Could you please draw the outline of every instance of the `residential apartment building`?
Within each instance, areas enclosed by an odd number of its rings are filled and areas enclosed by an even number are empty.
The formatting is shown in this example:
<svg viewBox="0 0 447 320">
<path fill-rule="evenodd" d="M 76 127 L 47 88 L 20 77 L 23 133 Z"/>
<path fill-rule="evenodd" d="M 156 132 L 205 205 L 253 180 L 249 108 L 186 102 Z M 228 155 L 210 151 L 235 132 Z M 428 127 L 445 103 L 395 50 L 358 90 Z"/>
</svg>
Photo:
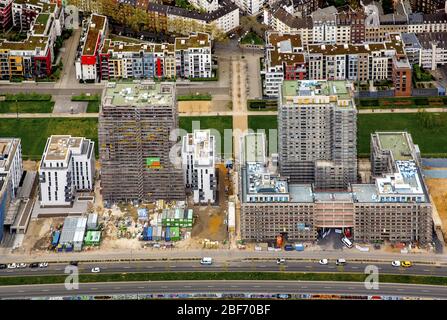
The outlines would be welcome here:
<svg viewBox="0 0 447 320">
<path fill-rule="evenodd" d="M 443 65 L 447 64 L 447 32 L 433 32 L 431 33 L 425 33 L 417 35 L 418 40 L 421 47 L 420 54 L 420 64 L 424 69 L 429 70 L 436 70 L 438 65 Z"/>
<path fill-rule="evenodd" d="M 283 34 L 275 32 L 270 32 L 266 34 L 266 39 L 264 65 L 264 69 L 261 73 L 265 75 L 265 77 L 263 85 L 264 95 L 270 97 L 278 97 L 279 91 L 283 80 L 303 80 L 306 76 L 306 69 L 302 43 L 301 42 L 301 38 L 299 34 Z"/>
<path fill-rule="evenodd" d="M 373 184 L 352 184 L 345 192 L 324 192 L 315 190 L 312 184 L 294 184 L 275 172 L 275 167 L 261 161 L 254 163 L 247 163 L 241 167 L 240 179 L 241 189 L 241 215 L 240 222 L 242 239 L 249 241 L 274 241 L 279 235 L 290 241 L 315 241 L 319 235 L 332 228 L 349 228 L 354 240 L 360 242 L 388 241 L 395 242 L 417 241 L 423 245 L 432 241 L 432 209 L 418 164 L 408 157 L 403 160 L 397 156 L 394 165 L 395 171 L 376 178 Z M 390 141 L 379 148 L 401 148 L 406 141 L 401 139 L 405 133 L 387 134 L 385 140 Z"/>
<path fill-rule="evenodd" d="M 205 33 L 192 34 L 188 37 L 177 37 L 174 44 L 166 43 L 159 44 L 151 43 L 127 43 L 106 39 L 102 47 L 99 52 L 98 67 L 101 80 L 118 79 L 151 79 L 156 78 L 160 79 L 191 78 L 212 78 L 212 67 L 211 44 L 209 35 Z"/>
<path fill-rule="evenodd" d="M 218 8 L 218 0 L 191 0 L 190 3 L 206 11 L 207 12 L 212 12 L 217 10 Z"/>
<path fill-rule="evenodd" d="M 346 81 L 322 81 L 303 80 L 299 81 L 284 81 L 280 91 L 278 102 L 278 131 L 279 171 L 282 176 L 289 177 L 291 183 L 314 183 L 317 189 L 346 189 L 350 184 L 357 182 L 356 137 L 356 117 L 357 113 L 353 99 L 353 89 L 352 84 Z"/>
<path fill-rule="evenodd" d="M 52 71 L 52 64 L 54 61 L 54 44 L 57 37 L 61 35 L 64 22 L 64 10 L 55 4 L 49 4 L 36 1 L 22 4 L 26 7 L 30 5 L 34 14 L 29 22 L 22 26 L 22 31 L 28 30 L 28 38 L 22 41 L 8 41 L 5 39 L 0 39 L 0 80 L 10 80 L 14 78 L 31 79 L 48 77 Z M 16 8 L 15 15 L 17 20 L 22 18 L 23 11 Z M 22 3 L 14 1 L 14 5 Z"/>
<path fill-rule="evenodd" d="M 198 27 L 201 27 L 200 31 L 205 31 L 213 26 L 226 33 L 230 32 L 239 26 L 239 7 L 229 0 L 220 0 L 218 9 L 211 12 L 201 13 L 197 11 L 189 10 L 178 7 L 155 3 L 149 3 L 147 7 L 147 11 L 151 19 L 153 29 L 159 31 L 179 32 L 181 31 L 187 34 L 199 31 Z"/>
<path fill-rule="evenodd" d="M 81 137 L 74 137 L 67 135 L 53 135 L 47 139 L 47 141 L 39 168 L 40 204 L 41 207 L 59 207 L 72 206 L 76 195 L 76 191 L 86 191 L 94 189 L 95 167 L 95 151 L 94 142 L 88 139 Z"/>
<path fill-rule="evenodd" d="M 0 32 L 4 32 L 10 29 L 12 25 L 12 6 L 13 0 L 0 0 Z"/>
<path fill-rule="evenodd" d="M 88 23 L 87 29 L 84 29 L 81 38 L 80 43 L 81 51 L 77 53 L 77 56 L 75 61 L 76 75 L 76 79 L 81 81 L 94 82 L 98 80 L 100 76 L 98 61 L 98 54 L 104 41 L 107 28 L 107 17 L 102 15 L 92 14 Z"/>
<path fill-rule="evenodd" d="M 185 192 L 183 174 L 180 161 L 179 168 L 174 165 L 171 158 L 175 156 L 171 151 L 177 140 L 173 130 L 178 128 L 178 114 L 175 87 L 174 83 L 157 83 L 150 81 L 142 81 L 137 83 L 114 83 L 110 82 L 104 90 L 99 120 L 99 149 L 101 168 L 101 183 L 103 199 L 109 203 L 120 201 L 154 201 L 159 199 L 170 200 L 185 200 Z"/>
<path fill-rule="evenodd" d="M 418 12 L 426 13 L 430 14 L 431 13 L 435 13 L 441 9 L 444 9 L 445 5 L 445 0 L 410 0 L 411 7 L 413 11 Z"/>
<path fill-rule="evenodd" d="M 263 10 L 263 6 L 265 2 L 264 0 L 234 0 L 234 3 L 243 11 L 247 13 L 247 15 L 253 16 L 258 14 Z"/>
<path fill-rule="evenodd" d="M 210 130 L 194 130 L 194 133 L 189 133 L 183 137 L 182 144 L 182 164 L 184 173 L 185 185 L 187 188 L 191 188 L 193 195 L 193 199 L 194 203 L 208 204 L 209 203 L 216 203 L 217 187 L 217 178 L 215 164 L 215 137 L 211 134 Z"/>
</svg>

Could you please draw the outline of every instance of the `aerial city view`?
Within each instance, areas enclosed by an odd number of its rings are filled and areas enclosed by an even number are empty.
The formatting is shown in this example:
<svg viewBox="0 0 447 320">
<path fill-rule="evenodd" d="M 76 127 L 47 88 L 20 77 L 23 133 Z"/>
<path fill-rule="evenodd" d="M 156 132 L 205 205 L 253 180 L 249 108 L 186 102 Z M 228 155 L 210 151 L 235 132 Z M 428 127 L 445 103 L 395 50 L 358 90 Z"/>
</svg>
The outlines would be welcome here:
<svg viewBox="0 0 447 320">
<path fill-rule="evenodd" d="M 269 301 L 326 300 L 447 300 L 447 122 L 447 1 L 439 0 L 0 0 L 0 300 L 182 300 L 182 307 L 176 313 L 210 317 L 218 314 L 269 315 Z M 246 304 L 263 302 L 255 308 L 219 310 L 191 309 L 185 303 L 201 300 L 244 300 Z"/>
</svg>

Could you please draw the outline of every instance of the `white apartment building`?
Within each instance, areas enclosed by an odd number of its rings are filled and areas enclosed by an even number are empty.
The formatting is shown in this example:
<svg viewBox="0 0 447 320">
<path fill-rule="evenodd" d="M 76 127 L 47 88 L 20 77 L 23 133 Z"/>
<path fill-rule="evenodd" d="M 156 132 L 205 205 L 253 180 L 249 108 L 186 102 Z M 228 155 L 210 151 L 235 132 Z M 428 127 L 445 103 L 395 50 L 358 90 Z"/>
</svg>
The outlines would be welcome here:
<svg viewBox="0 0 447 320">
<path fill-rule="evenodd" d="M 194 130 L 194 132 L 190 133 L 183 137 L 182 146 L 182 161 L 184 173 L 185 186 L 192 189 L 193 193 L 193 199 L 194 203 L 212 203 L 216 202 L 217 182 L 215 163 L 215 137 L 211 135 L 210 130 Z"/>
<path fill-rule="evenodd" d="M 89 190 L 94 189 L 95 165 L 94 142 L 88 139 L 81 137 L 72 137 L 68 135 L 54 135 L 48 138 L 39 169 L 40 195 L 40 203 L 41 207 L 56 206 L 71 206 L 75 198 L 76 191 Z"/>
<path fill-rule="evenodd" d="M 249 15 L 256 15 L 261 12 L 262 9 L 265 2 L 264 0 L 235 0 L 235 4 Z"/>
<path fill-rule="evenodd" d="M 12 190 L 12 198 L 16 198 L 16 193 L 23 173 L 22 158 L 21 140 L 17 138 L 0 138 L 0 176 L 8 176 L 11 182 Z"/>
<path fill-rule="evenodd" d="M 313 39 L 314 43 L 337 43 L 337 10 L 332 6 L 323 9 L 319 9 L 312 13 L 313 27 Z M 341 28 L 341 30 L 345 30 L 345 28 Z"/>
<path fill-rule="evenodd" d="M 190 3 L 205 10 L 207 12 L 212 12 L 218 9 L 218 0 L 190 0 Z"/>
</svg>

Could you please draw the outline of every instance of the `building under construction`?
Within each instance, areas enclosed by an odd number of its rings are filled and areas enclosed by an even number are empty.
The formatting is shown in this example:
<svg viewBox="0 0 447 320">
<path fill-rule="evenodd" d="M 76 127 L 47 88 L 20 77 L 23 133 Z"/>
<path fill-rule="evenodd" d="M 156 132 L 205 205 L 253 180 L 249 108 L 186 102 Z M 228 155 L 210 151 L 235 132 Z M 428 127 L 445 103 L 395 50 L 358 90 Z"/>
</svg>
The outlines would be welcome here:
<svg viewBox="0 0 447 320">
<path fill-rule="evenodd" d="M 176 141 L 176 136 L 171 134 L 171 130 L 178 128 L 178 115 L 175 91 L 175 85 L 171 83 L 157 83 L 149 81 L 134 83 L 109 83 L 104 90 L 99 120 L 99 148 L 101 167 L 101 178 L 102 192 L 104 201 L 111 202 L 135 200 L 142 201 L 154 201 L 159 199 L 170 200 L 185 200 L 185 190 L 183 184 L 183 174 L 181 169 L 176 169 L 169 159 L 170 152 Z"/>
</svg>

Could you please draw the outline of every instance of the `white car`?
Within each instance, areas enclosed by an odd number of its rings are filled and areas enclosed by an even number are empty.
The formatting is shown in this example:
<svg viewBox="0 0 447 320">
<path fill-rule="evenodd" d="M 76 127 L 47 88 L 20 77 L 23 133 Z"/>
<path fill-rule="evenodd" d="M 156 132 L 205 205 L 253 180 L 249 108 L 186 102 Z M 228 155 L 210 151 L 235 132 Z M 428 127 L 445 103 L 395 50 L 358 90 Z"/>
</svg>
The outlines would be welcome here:
<svg viewBox="0 0 447 320">
<path fill-rule="evenodd" d="M 277 261 L 278 266 L 279 265 L 287 263 L 285 262 L 287 261 L 283 258 L 278 258 Z"/>
<path fill-rule="evenodd" d="M 91 269 L 91 272 L 94 273 L 99 273 L 101 271 L 99 267 L 95 267 Z"/>
<path fill-rule="evenodd" d="M 43 263 L 39 263 L 39 268 L 44 268 L 48 267 L 48 263 L 46 262 L 41 262 Z"/>
<path fill-rule="evenodd" d="M 16 269 L 17 268 L 17 264 L 15 263 L 10 263 L 12 264 L 8 264 L 7 267 L 9 269 Z"/>
<path fill-rule="evenodd" d="M 319 259 L 319 264 L 322 265 L 327 265 L 328 263 L 328 259 L 321 259 L 320 261 Z"/>
<path fill-rule="evenodd" d="M 392 266 L 396 267 L 400 267 L 401 266 L 401 262 L 396 260 L 397 261 L 392 261 Z"/>
<path fill-rule="evenodd" d="M 17 263 L 17 268 L 26 268 L 27 266 L 27 264 L 25 263 L 19 263 L 18 265 Z"/>
<path fill-rule="evenodd" d="M 203 257 L 200 262 L 201 265 L 212 265 L 213 261 L 214 260 L 210 257 Z"/>
</svg>

